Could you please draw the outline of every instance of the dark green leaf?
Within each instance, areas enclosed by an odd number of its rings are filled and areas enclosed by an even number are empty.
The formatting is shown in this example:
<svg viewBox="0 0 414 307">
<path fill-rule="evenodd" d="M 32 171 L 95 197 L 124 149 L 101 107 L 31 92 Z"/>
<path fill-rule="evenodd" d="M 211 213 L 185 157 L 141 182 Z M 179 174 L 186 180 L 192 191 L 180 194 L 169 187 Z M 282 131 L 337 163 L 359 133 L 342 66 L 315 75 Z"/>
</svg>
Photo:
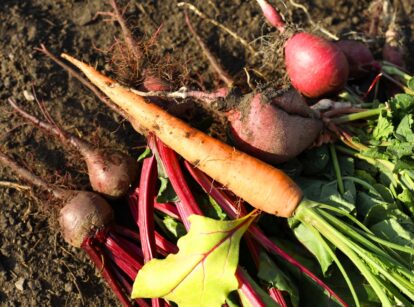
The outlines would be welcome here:
<svg viewBox="0 0 414 307">
<path fill-rule="evenodd" d="M 321 146 L 305 152 L 301 157 L 301 160 L 303 164 L 303 173 L 306 175 L 318 175 L 325 169 L 329 162 L 330 158 L 329 151 L 327 146 Z"/>
<path fill-rule="evenodd" d="M 256 293 L 258 294 L 265 306 L 273 307 L 277 307 L 279 306 L 262 288 L 257 284 L 255 280 L 253 280 L 249 274 L 244 270 L 246 278 L 253 288 Z M 245 307 L 257 307 L 252 305 L 251 305 L 248 299 L 244 296 L 243 292 L 239 290 L 239 293 L 242 304 Z"/>
<path fill-rule="evenodd" d="M 159 177 L 160 183 L 160 187 L 157 196 L 157 200 L 159 203 L 163 203 L 172 202 L 178 201 L 178 197 L 175 192 L 170 183 L 169 179 L 164 177 Z"/>
<path fill-rule="evenodd" d="M 259 278 L 267 283 L 280 290 L 289 293 L 291 301 L 294 306 L 299 306 L 299 296 L 298 289 L 292 281 L 275 263 L 269 256 L 267 253 L 262 251 L 260 254 L 258 274 Z"/>
</svg>

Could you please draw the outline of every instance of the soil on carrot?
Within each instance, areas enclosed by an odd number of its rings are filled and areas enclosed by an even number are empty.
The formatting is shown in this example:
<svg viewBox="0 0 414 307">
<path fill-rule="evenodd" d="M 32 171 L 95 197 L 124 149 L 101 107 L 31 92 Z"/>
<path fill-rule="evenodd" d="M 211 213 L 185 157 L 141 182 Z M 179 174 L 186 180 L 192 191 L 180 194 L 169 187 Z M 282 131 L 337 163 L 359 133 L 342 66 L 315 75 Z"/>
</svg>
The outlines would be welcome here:
<svg viewBox="0 0 414 307">
<path fill-rule="evenodd" d="M 43 100 L 52 117 L 63 127 L 100 146 L 113 147 L 137 156 L 145 143 L 120 116 L 112 112 L 60 68 L 34 49 L 42 44 L 56 54 L 65 52 L 92 64 L 109 73 L 114 68 L 110 52 L 116 39 L 122 39 L 116 22 L 96 13 L 111 10 L 106 1 L 35 0 L 31 1 L 3 0 L 0 9 L 0 150 L 13 157 L 50 182 L 77 189 L 90 189 L 84 165 L 78 153 L 62 146 L 58 142 L 21 120 L 7 104 L 7 99 L 13 96 L 24 109 L 42 116 L 35 100 L 34 90 L 38 99 Z M 26 189 L 25 184 L 4 167 L 0 167 L 0 306 L 115 306 L 120 304 L 99 276 L 99 269 L 94 268 L 84 252 L 70 247 L 63 241 L 54 218 L 58 204 L 39 190 Z M 275 38 L 259 11 L 255 1 L 236 0 L 232 1 L 198 1 L 190 1 L 209 16 L 223 23 L 249 42 L 260 56 L 255 56 L 234 38 L 190 13 L 194 26 L 227 71 L 240 83 L 245 83 L 250 74 L 253 88 L 270 82 L 280 86 L 284 81 L 283 65 L 275 49 L 283 43 L 274 43 Z M 184 8 L 177 5 L 178 1 L 131 1 L 118 1 L 120 6 L 126 7 L 125 16 L 136 37 L 148 39 L 159 29 L 155 47 L 161 56 L 171 57 L 169 63 L 176 63 L 182 74 L 176 86 L 192 85 L 204 89 L 213 89 L 222 85 L 190 34 L 185 23 Z M 362 37 L 368 26 L 368 7 L 372 1 L 330 0 L 299 1 L 305 5 L 315 24 L 341 37 Z M 272 1 L 278 4 L 283 14 L 303 28 L 317 32 L 310 24 L 306 14 L 288 1 L 285 8 L 280 1 Z M 414 54 L 413 24 L 404 24 L 405 41 L 409 54 Z M 400 1 L 408 17 L 414 13 L 410 0 Z M 123 202 L 115 204 L 118 211 L 127 210 Z M 262 62 L 264 49 L 268 60 L 267 65 Z M 7 187 L 13 183 L 24 185 L 19 187 Z M 260 67 L 263 74 L 258 73 Z"/>
</svg>

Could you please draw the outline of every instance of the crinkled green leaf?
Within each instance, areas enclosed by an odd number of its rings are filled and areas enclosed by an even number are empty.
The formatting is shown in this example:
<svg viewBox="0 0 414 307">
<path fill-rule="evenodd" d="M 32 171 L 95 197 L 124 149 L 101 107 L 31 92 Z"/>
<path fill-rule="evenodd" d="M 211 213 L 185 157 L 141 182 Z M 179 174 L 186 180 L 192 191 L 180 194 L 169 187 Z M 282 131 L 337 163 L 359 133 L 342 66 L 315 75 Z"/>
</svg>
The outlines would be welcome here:
<svg viewBox="0 0 414 307">
<path fill-rule="evenodd" d="M 414 141 L 414 135 L 412 129 L 413 119 L 411 114 L 407 114 L 409 115 L 405 115 L 399 124 L 395 132 L 396 136 L 401 138 L 406 141 L 410 142 Z"/>
<path fill-rule="evenodd" d="M 275 288 L 288 293 L 290 297 L 291 301 L 294 306 L 299 306 L 299 292 L 296 286 L 292 281 L 276 264 L 269 256 L 268 254 L 262 251 L 260 254 L 259 262 L 258 275 L 259 278 Z"/>
<path fill-rule="evenodd" d="M 396 94 L 389 102 L 390 106 L 391 106 L 393 117 L 400 118 L 401 118 L 407 114 L 413 113 L 414 109 L 414 96 L 407 94 Z"/>
<path fill-rule="evenodd" d="M 229 293 L 239 287 L 235 274 L 238 262 L 239 244 L 241 237 L 255 218 L 255 214 L 251 214 L 243 218 L 230 221 L 219 221 L 206 217 L 195 215 L 188 217 L 191 224 L 189 232 L 178 240 L 179 252 L 162 260 L 154 259 L 145 264 L 138 274 L 133 285 L 132 298 L 150 298 L 161 297 L 174 302 L 181 306 L 221 306 L 225 301 Z"/>
<path fill-rule="evenodd" d="M 293 230 L 298 240 L 316 257 L 320 265 L 322 271 L 324 275 L 326 274 L 328 269 L 332 263 L 333 259 L 324 246 L 320 241 L 320 238 L 314 235 L 314 232 L 308 229 L 308 227 L 301 223 L 296 227 Z M 334 247 L 331 248 L 334 249 Z"/>
<path fill-rule="evenodd" d="M 387 117 L 380 113 L 380 115 L 378 118 L 377 125 L 374 129 L 372 134 L 375 141 L 376 140 L 385 140 L 393 133 L 394 129 L 394 127 L 391 120 Z"/>
</svg>

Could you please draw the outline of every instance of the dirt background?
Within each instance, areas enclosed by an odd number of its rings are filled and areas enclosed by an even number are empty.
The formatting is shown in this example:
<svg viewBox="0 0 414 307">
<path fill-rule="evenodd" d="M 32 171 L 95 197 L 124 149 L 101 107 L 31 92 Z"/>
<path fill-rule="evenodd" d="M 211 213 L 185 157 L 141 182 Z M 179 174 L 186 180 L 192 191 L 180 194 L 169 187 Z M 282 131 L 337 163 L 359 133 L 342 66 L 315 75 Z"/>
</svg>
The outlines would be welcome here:
<svg viewBox="0 0 414 307">
<path fill-rule="evenodd" d="M 12 156 L 48 181 L 78 189 L 90 189 L 84 165 L 75 151 L 68 151 L 54 140 L 28 125 L 13 113 L 7 103 L 7 98 L 14 97 L 20 105 L 34 113 L 40 115 L 39 109 L 30 97 L 33 87 L 39 98 L 44 99 L 48 109 L 57 122 L 69 130 L 100 146 L 112 146 L 135 155 L 139 152 L 142 140 L 121 117 L 111 112 L 78 83 L 34 48 L 43 43 L 54 53 L 66 52 L 95 65 L 108 72 L 112 67 L 109 49 L 120 33 L 117 24 L 101 17 L 93 18 L 97 12 L 111 10 L 107 1 L 3 0 L 0 9 L 0 150 Z M 72 248 L 63 241 L 55 224 L 49 217 L 56 204 L 46 195 L 37 190 L 21 190 L 0 185 L 0 306 L 115 306 L 119 304 L 93 267 L 83 251 Z M 177 1 L 132 1 L 119 3 L 122 7 L 129 2 L 125 14 L 137 37 L 150 37 L 162 23 L 163 27 L 158 39 L 159 54 L 177 57 L 172 63 L 179 63 L 185 77 L 176 82 L 177 86 L 192 84 L 211 89 L 220 84 L 185 27 L 183 9 L 177 6 Z M 274 48 L 272 29 L 267 26 L 254 1 L 241 1 L 198 0 L 191 3 L 234 30 L 259 50 Z M 332 0 L 299 1 L 306 6 L 315 23 L 342 37 L 363 37 L 368 23 L 370 1 Z M 245 81 L 243 67 L 254 68 L 263 67 L 263 56 L 253 57 L 238 43 L 221 31 L 191 14 L 195 27 L 230 73 Z M 285 17 L 308 29 L 317 30 L 309 24 L 305 13 L 287 2 L 285 7 L 281 1 L 275 1 Z M 414 24 L 404 23 L 404 33 L 408 54 L 414 54 L 412 33 Z M 0 181 L 24 184 L 10 172 L 0 166 Z M 278 79 L 283 80 L 283 65 L 276 73 L 264 68 L 265 76 L 258 83 L 267 81 L 272 72 Z M 399 1 L 408 16 L 413 16 L 413 0 Z M 273 70 L 278 62 L 276 51 L 269 59 Z M 381 37 L 372 45 L 375 51 L 381 41 Z"/>
</svg>

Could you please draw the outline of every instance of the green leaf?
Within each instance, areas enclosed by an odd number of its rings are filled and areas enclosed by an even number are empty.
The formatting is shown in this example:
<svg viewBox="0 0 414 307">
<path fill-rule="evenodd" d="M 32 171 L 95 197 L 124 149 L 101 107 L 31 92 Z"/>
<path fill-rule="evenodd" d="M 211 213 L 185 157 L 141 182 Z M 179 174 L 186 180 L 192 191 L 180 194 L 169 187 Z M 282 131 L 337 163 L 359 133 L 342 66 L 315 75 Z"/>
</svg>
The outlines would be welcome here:
<svg viewBox="0 0 414 307">
<path fill-rule="evenodd" d="M 203 216 L 193 215 L 188 218 L 191 224 L 189 232 L 178 240 L 179 252 L 162 260 L 154 259 L 145 264 L 138 274 L 133 285 L 132 298 L 152 298 L 161 297 L 174 302 L 181 306 L 194 306 L 195 302 L 199 306 L 219 306 L 224 303 L 229 293 L 238 288 L 238 282 L 235 276 L 235 272 L 238 264 L 239 243 L 242 236 L 257 215 L 254 211 L 252 214 L 240 219 L 229 221 L 217 221 Z"/>
<path fill-rule="evenodd" d="M 168 178 L 169 177 L 161 177 L 161 175 L 158 179 L 160 180 L 160 185 L 157 196 L 157 200 L 159 203 L 163 203 L 174 202 L 179 200 Z"/>
<path fill-rule="evenodd" d="M 373 136 L 374 140 L 385 140 L 393 133 L 394 129 L 393 125 L 391 121 L 391 120 L 386 117 L 381 113 L 380 112 L 380 117 L 379 115 L 377 125 L 374 129 L 373 132 Z"/>
<path fill-rule="evenodd" d="M 254 291 L 258 294 L 260 298 L 266 307 L 278 307 L 279 305 L 257 284 L 255 280 L 251 278 L 251 277 L 246 271 L 242 269 L 244 272 L 246 278 L 249 283 L 252 287 Z M 243 307 L 257 307 L 253 305 L 252 305 L 249 300 L 241 290 L 238 290 L 238 291 L 240 298 Z"/>
<path fill-rule="evenodd" d="M 399 137 L 406 141 L 410 142 L 414 141 L 414 135 L 412 129 L 413 119 L 411 114 L 407 114 L 409 115 L 404 116 L 397 128 L 395 133 L 397 137 Z"/>
<path fill-rule="evenodd" d="M 412 90 L 414 90 L 414 77 L 413 77 L 409 79 L 407 83 L 407 86 Z"/>
<path fill-rule="evenodd" d="M 174 235 L 175 238 L 178 238 L 186 234 L 186 230 L 183 224 L 170 216 L 166 215 L 165 215 L 163 219 L 163 223 L 165 227 L 170 233 Z"/>
<path fill-rule="evenodd" d="M 146 147 L 144 152 L 140 154 L 139 158 L 138 156 L 137 162 L 140 162 L 146 158 L 150 157 L 152 154 L 151 149 L 148 147 Z"/>
<path fill-rule="evenodd" d="M 374 225 L 370 228 L 378 237 L 382 238 L 394 243 L 409 247 L 414 247 L 414 234 L 405 228 L 396 218 L 392 217 L 392 218 L 382 221 Z M 414 264 L 414 260 L 408 254 L 408 260 L 411 260 L 411 263 Z"/>
<path fill-rule="evenodd" d="M 293 229 L 295 234 L 298 239 L 317 259 L 321 267 L 323 273 L 325 276 L 329 267 L 332 263 L 333 259 L 326 249 L 321 243 L 319 238 L 303 224 L 302 223 Z M 331 248 L 334 249 L 334 247 Z"/>
<path fill-rule="evenodd" d="M 267 253 L 262 251 L 260 254 L 259 260 L 258 277 L 262 280 L 274 287 L 282 291 L 287 292 L 290 296 L 291 301 L 294 306 L 299 306 L 299 293 L 297 288 L 290 278 L 283 272 L 269 256 Z"/>
<path fill-rule="evenodd" d="M 407 94 L 398 94 L 393 97 L 395 98 L 390 99 L 389 103 L 391 107 L 393 115 L 393 117 L 401 118 L 408 114 L 412 113 L 414 109 L 414 96 Z"/>
<path fill-rule="evenodd" d="M 317 175 L 321 173 L 325 169 L 329 162 L 330 158 L 329 151 L 326 145 L 325 146 L 321 146 L 305 152 L 301 157 L 301 159 L 303 166 L 303 173 L 307 175 Z"/>
<path fill-rule="evenodd" d="M 205 215 L 211 218 L 219 220 L 223 220 L 227 219 L 227 215 L 222 209 L 220 205 L 209 195 L 208 194 L 208 198 L 204 197 L 197 197 L 197 202 Z"/>
</svg>

